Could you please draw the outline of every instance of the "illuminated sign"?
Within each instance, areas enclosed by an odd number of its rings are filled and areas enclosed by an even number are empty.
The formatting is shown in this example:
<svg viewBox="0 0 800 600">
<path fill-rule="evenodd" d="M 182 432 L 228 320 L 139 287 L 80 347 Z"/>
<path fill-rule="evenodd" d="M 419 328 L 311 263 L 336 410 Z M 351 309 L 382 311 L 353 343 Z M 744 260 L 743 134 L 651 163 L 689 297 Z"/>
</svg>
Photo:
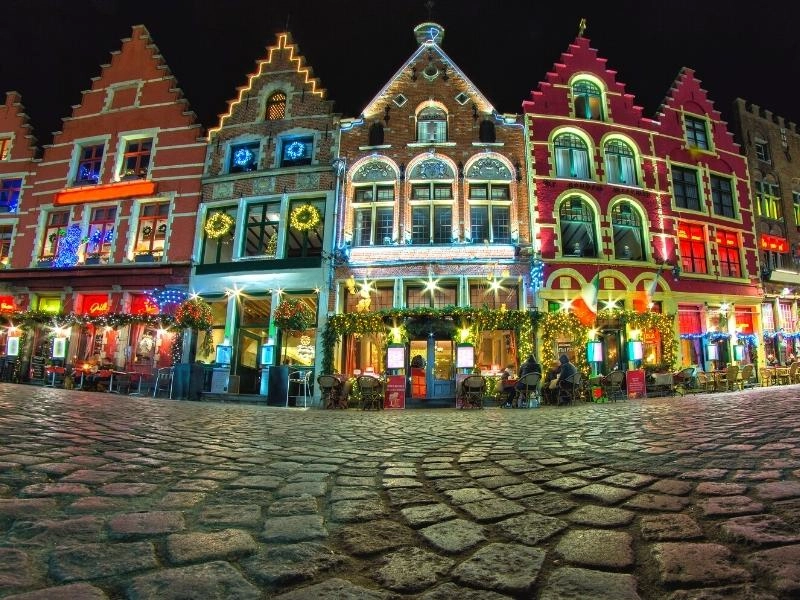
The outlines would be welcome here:
<svg viewBox="0 0 800 600">
<path fill-rule="evenodd" d="M 66 338 L 54 338 L 53 343 L 53 347 L 52 358 L 64 358 L 66 355 Z"/>
<path fill-rule="evenodd" d="M 156 189 L 156 183 L 149 181 L 129 181 L 102 185 L 77 187 L 62 190 L 55 193 L 55 205 L 63 205 L 135 197 L 152 196 Z"/>
<path fill-rule="evenodd" d="M 0 312 L 12 312 L 18 309 L 17 308 L 12 296 L 0 296 Z"/>
<path fill-rule="evenodd" d="M 19 352 L 19 337 L 9 337 L 7 341 L 7 356 L 18 356 Z"/>
<path fill-rule="evenodd" d="M 90 315 L 99 315 L 109 313 L 109 304 L 107 295 L 103 294 L 104 295 L 83 295 L 83 314 Z"/>
<path fill-rule="evenodd" d="M 784 238 L 765 234 L 761 234 L 760 243 L 761 248 L 771 251 L 785 253 L 783 252 L 788 252 L 788 241 Z"/>
<path fill-rule="evenodd" d="M 60 298 L 44 297 L 39 299 L 38 305 L 38 309 L 41 311 L 51 313 L 59 313 L 61 310 L 61 302 Z"/>
<path fill-rule="evenodd" d="M 151 297 L 146 295 L 136 295 L 132 297 L 130 313 L 138 315 L 145 314 L 159 314 L 159 309 Z"/>
</svg>

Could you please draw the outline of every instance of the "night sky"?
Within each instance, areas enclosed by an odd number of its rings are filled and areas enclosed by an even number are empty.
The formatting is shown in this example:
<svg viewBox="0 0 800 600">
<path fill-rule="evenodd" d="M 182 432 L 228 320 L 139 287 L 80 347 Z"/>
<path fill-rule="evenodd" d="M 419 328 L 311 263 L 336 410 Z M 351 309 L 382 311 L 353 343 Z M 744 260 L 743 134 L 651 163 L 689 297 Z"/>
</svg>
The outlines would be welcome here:
<svg viewBox="0 0 800 600">
<path fill-rule="evenodd" d="M 308 0 L 299 2 L 260 0 L 4 0 L 0 5 L 0 92 L 19 90 L 40 145 L 47 143 L 96 76 L 134 24 L 145 24 L 204 128 L 212 127 L 255 64 L 287 24 L 302 52 L 343 116 L 356 116 L 416 48 L 412 28 L 429 17 L 423 0 Z M 739 95 L 797 123 L 800 119 L 797 91 L 800 79 L 800 2 L 746 3 L 747 13 L 736 14 L 736 2 L 685 0 L 595 2 L 523 0 L 436 0 L 431 19 L 446 27 L 443 49 L 501 112 L 521 112 L 521 104 L 575 37 L 580 17 L 588 18 L 587 36 L 649 116 L 653 116 L 682 65 L 693 68 L 724 117 L 730 121 L 731 101 Z"/>
</svg>

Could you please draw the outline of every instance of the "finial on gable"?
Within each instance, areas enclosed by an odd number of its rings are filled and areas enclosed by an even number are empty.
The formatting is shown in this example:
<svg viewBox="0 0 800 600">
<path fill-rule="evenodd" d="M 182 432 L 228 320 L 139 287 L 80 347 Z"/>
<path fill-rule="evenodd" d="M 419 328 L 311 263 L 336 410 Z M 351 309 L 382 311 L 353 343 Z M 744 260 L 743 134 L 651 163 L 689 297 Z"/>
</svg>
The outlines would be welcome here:
<svg viewBox="0 0 800 600">
<path fill-rule="evenodd" d="M 581 18 L 579 23 L 578 36 L 579 37 L 583 37 L 583 35 L 587 26 L 587 22 L 586 18 Z"/>
</svg>

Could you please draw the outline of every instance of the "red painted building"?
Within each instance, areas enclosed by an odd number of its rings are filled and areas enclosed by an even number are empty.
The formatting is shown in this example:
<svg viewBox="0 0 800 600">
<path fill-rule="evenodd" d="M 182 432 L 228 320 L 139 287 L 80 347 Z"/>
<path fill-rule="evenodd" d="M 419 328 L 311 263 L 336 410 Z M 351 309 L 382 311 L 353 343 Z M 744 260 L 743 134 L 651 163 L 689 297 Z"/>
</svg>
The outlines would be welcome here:
<svg viewBox="0 0 800 600">
<path fill-rule="evenodd" d="M 0 296 L 13 296 L 17 309 L 94 317 L 105 314 L 139 314 L 167 312 L 169 307 L 156 305 L 145 293 L 159 290 L 188 291 L 205 150 L 202 132 L 168 68 L 145 27 L 137 25 L 83 95 L 37 163 L 35 176 L 26 181 L 19 201 L 7 268 L 3 273 Z M 79 361 L 98 351 L 107 363 L 126 368 L 139 361 L 154 367 L 171 365 L 170 348 L 174 337 L 154 325 L 133 324 L 119 327 L 74 327 L 64 333 L 69 341 L 66 362 Z M 26 171 L 31 151 L 25 138 L 28 132 L 14 97 L 0 113 L 0 140 L 12 137 L 11 154 Z M 48 358 L 52 330 L 41 325 L 24 350 L 29 355 Z M 0 228 L 8 219 L 0 213 Z M 155 298 L 166 299 L 164 292 Z"/>
<path fill-rule="evenodd" d="M 679 340 L 678 363 L 707 367 L 736 360 L 750 361 L 749 353 L 739 360 L 739 341 L 753 343 L 760 328 L 758 313 L 761 294 L 758 259 L 747 166 L 725 123 L 690 69 L 682 69 L 654 118 L 648 118 L 585 38 L 578 36 L 524 105 L 530 152 L 528 156 L 535 218 L 534 243 L 545 264 L 543 287 L 538 298 L 539 308 L 546 311 L 566 309 L 588 282 L 599 276 L 599 308 L 675 313 L 674 334 Z M 623 319 L 602 318 L 595 323 L 605 351 L 603 371 L 628 367 L 624 342 L 633 338 Z M 664 356 L 657 336 L 644 339 L 644 364 L 659 365 Z"/>
</svg>

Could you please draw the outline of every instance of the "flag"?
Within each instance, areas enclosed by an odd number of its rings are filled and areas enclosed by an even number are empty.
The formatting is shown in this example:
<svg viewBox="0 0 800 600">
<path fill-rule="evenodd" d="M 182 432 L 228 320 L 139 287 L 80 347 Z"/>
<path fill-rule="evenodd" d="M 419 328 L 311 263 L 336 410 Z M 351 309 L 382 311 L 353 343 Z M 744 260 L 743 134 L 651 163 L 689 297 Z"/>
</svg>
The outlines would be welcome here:
<svg viewBox="0 0 800 600">
<path fill-rule="evenodd" d="M 593 279 L 582 287 L 580 294 L 572 303 L 572 308 L 574 313 L 580 322 L 585 326 L 589 326 L 593 324 L 596 319 L 597 311 L 597 304 L 599 292 L 599 271 Z"/>
<path fill-rule="evenodd" d="M 633 295 L 633 307 L 636 312 L 640 313 L 644 313 L 649 311 L 652 299 L 658 288 L 658 282 L 664 268 L 664 264 L 662 262 L 652 281 L 645 285 L 645 291 L 636 291 Z"/>
<path fill-rule="evenodd" d="M 656 292 L 658 288 L 658 281 L 663 271 L 664 267 L 664 263 L 662 262 L 652 281 L 647 289 L 647 300 L 648 306 L 652 301 L 652 299 Z"/>
</svg>

